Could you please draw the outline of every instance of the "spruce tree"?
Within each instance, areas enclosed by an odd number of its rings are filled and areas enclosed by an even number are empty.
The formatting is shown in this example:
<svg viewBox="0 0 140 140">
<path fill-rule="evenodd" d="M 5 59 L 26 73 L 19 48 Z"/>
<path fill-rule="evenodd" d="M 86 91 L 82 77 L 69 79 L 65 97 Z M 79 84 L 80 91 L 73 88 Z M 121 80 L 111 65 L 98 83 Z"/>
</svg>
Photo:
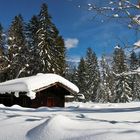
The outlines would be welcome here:
<svg viewBox="0 0 140 140">
<path fill-rule="evenodd" d="M 117 46 L 114 51 L 113 58 L 113 72 L 114 72 L 116 77 L 115 80 L 116 82 L 114 83 L 115 89 L 113 97 L 113 101 L 116 102 L 127 102 L 132 100 L 132 90 L 130 86 L 130 77 L 129 75 L 125 75 L 125 71 L 126 72 L 128 71 L 128 67 L 126 61 L 126 57 L 123 50 L 120 46 Z"/>
<path fill-rule="evenodd" d="M 132 90 L 130 86 L 130 82 L 129 84 L 130 80 L 130 77 L 125 75 L 120 75 L 122 76 L 115 78 L 117 79 L 115 89 L 116 87 L 115 91 L 114 102 L 119 103 L 119 102 L 123 102 L 123 103 L 132 101 Z"/>
<path fill-rule="evenodd" d="M 87 72 L 86 74 L 87 69 L 85 61 L 83 57 L 80 59 L 80 60 L 77 70 L 78 79 L 76 80 L 78 81 L 77 86 L 79 87 L 80 91 L 80 93 L 84 95 L 87 102 L 88 100 L 89 102 L 89 94 L 87 94 L 88 87 L 87 86 Z"/>
<path fill-rule="evenodd" d="M 133 98 L 133 100 L 136 100 L 138 93 L 139 91 L 140 93 L 139 84 L 137 83 L 138 77 L 138 75 L 137 74 L 134 74 L 130 75 L 131 77 L 130 85 L 132 90 Z M 138 59 L 136 54 L 133 50 L 130 55 L 130 71 L 136 70 L 139 66 L 138 67 L 139 63 L 138 65 Z"/>
<path fill-rule="evenodd" d="M 75 65 L 71 64 L 67 64 L 65 76 L 66 80 L 67 79 L 76 85 L 78 85 L 78 69 Z"/>
<path fill-rule="evenodd" d="M 4 47 L 3 34 L 3 29 L 1 23 L 0 25 L 0 71 L 2 71 L 4 67 L 4 57 L 5 51 Z"/>
<path fill-rule="evenodd" d="M 63 38 L 62 37 L 62 36 L 57 35 L 55 44 L 56 44 L 54 48 L 53 55 L 53 60 L 54 68 L 54 72 L 62 76 L 65 76 L 65 71 L 66 73 L 65 69 L 66 71 L 66 60 L 65 59 L 66 55 L 66 51 Z"/>
<path fill-rule="evenodd" d="M 140 75 L 138 74 L 133 75 L 135 76 L 134 85 L 133 84 L 132 98 L 133 101 L 140 101 Z"/>
<path fill-rule="evenodd" d="M 138 67 L 138 59 L 136 54 L 133 50 L 130 55 L 130 70 L 136 70 Z"/>
<path fill-rule="evenodd" d="M 39 23 L 39 27 L 37 33 L 38 37 L 38 41 L 39 53 L 41 61 L 40 68 L 40 72 L 45 72 L 43 73 L 52 72 L 51 69 L 51 62 L 52 58 L 51 53 L 52 55 L 51 50 L 51 44 L 50 46 L 51 41 L 50 40 L 52 39 L 51 36 L 52 31 L 53 33 L 52 29 L 51 24 L 52 26 L 51 22 L 51 18 L 49 14 L 48 13 L 48 8 L 46 4 L 43 4 L 41 8 L 41 10 L 38 16 Z"/>
<path fill-rule="evenodd" d="M 138 67 L 140 67 L 140 51 L 138 54 Z"/>
<path fill-rule="evenodd" d="M 111 97 L 112 93 L 111 88 L 112 90 L 112 74 L 108 63 L 107 62 L 107 61 L 104 55 L 103 55 L 100 63 L 101 71 L 101 77 L 100 88 L 98 90 L 96 100 L 100 102 L 111 102 Z"/>
<path fill-rule="evenodd" d="M 58 31 L 55 25 L 52 23 L 51 18 L 51 17 L 48 12 L 48 8 L 46 4 L 42 4 L 41 10 L 38 16 L 39 22 L 39 28 L 37 32 L 38 37 L 38 41 L 39 53 L 41 60 L 41 72 L 50 72 L 57 73 L 61 75 L 64 75 L 65 65 L 65 51 L 64 42 L 61 36 L 60 36 Z"/>
<path fill-rule="evenodd" d="M 41 65 L 41 58 L 39 54 L 40 50 L 39 45 L 38 47 L 39 41 L 37 32 L 39 29 L 39 22 L 38 17 L 34 15 L 31 19 L 26 27 L 26 34 L 28 42 L 28 44 L 30 52 L 30 61 L 29 70 L 31 75 L 34 75 L 40 72 L 42 70 L 39 68 L 43 67 Z"/>
<path fill-rule="evenodd" d="M 5 37 L 2 25 L 0 23 L 0 82 L 2 82 L 6 80 L 7 80 L 6 72 L 8 67 L 9 67 L 8 62 L 8 60 L 6 54 L 5 41 Z"/>
<path fill-rule="evenodd" d="M 13 79 L 18 77 L 22 77 L 27 75 L 27 71 L 25 71 L 29 64 L 28 63 L 29 60 L 28 49 L 26 42 L 24 29 L 24 25 L 23 20 L 21 15 L 17 15 L 19 16 L 15 16 L 14 20 L 13 20 L 9 30 L 8 33 L 8 56 L 11 64 L 10 64 L 11 66 L 8 71 L 9 79 Z"/>
<path fill-rule="evenodd" d="M 127 68 L 125 55 L 123 49 L 118 45 L 117 47 L 116 45 L 113 55 L 113 59 L 112 68 L 114 73 L 119 74 L 124 72 L 128 70 Z"/>
<path fill-rule="evenodd" d="M 72 71 L 71 80 L 75 85 L 78 85 L 78 75 L 77 68 L 78 67 L 74 66 Z"/>
<path fill-rule="evenodd" d="M 95 98 L 96 100 L 97 91 L 99 87 L 100 79 L 100 75 L 98 62 L 95 52 L 92 52 L 94 51 L 90 48 L 88 48 L 87 51 L 85 60 L 86 66 L 87 72 L 86 70 L 87 84 L 86 82 L 87 89 L 86 94 L 89 96 L 87 100 L 92 101 L 96 101 Z"/>
</svg>

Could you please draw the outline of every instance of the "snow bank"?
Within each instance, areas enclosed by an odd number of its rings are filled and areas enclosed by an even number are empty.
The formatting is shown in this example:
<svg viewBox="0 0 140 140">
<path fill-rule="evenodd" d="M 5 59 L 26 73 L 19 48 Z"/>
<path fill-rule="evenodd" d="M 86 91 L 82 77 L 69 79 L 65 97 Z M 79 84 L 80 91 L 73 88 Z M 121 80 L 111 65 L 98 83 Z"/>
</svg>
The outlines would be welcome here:
<svg viewBox="0 0 140 140">
<path fill-rule="evenodd" d="M 39 125 L 29 131 L 28 132 L 26 136 L 28 140 L 94 140 L 120 140 L 139 140 L 140 134 L 139 136 L 139 131 L 140 127 L 138 123 L 134 124 L 129 122 L 122 121 L 124 122 L 112 120 L 105 120 L 106 115 L 105 114 L 102 116 L 104 119 L 95 118 L 96 115 L 90 113 L 89 115 L 79 114 L 78 118 L 74 118 L 74 120 L 73 120 L 68 117 L 61 115 L 56 115 Z M 132 128 L 133 124 L 137 128 Z M 119 114 L 118 114 L 116 115 L 121 115 Z M 112 117 L 109 118 L 112 119 Z M 113 116 L 114 117 L 115 113 Z"/>
<path fill-rule="evenodd" d="M 1 105 L 0 112 L 0 140 L 140 140 L 140 102 L 124 103 L 118 103 L 96 104 L 91 102 L 85 103 L 74 102 L 66 104 L 68 108 L 50 108 L 42 107 L 37 109 L 31 110 L 33 109 L 24 110 L 19 106 L 16 105 L 11 107 L 5 107 Z M 74 106 L 80 106 L 77 108 Z"/>
<path fill-rule="evenodd" d="M 0 104 L 0 108 L 6 107 L 2 104 Z"/>
<path fill-rule="evenodd" d="M 59 83 L 67 87 L 67 88 L 75 93 L 78 93 L 79 91 L 78 87 L 74 85 L 74 84 L 62 77 L 58 75 L 54 74 L 36 74 L 38 75 L 23 78 L 19 78 L 17 79 L 11 80 L 1 83 L 0 84 L 0 93 L 2 94 L 4 93 L 8 93 L 15 92 L 15 94 L 18 98 L 19 95 L 17 94 L 20 92 L 27 92 L 27 96 L 31 98 L 32 99 L 34 99 L 36 94 L 35 91 L 41 88 L 46 87 L 52 84 Z"/>
<path fill-rule="evenodd" d="M 53 140 L 64 139 L 66 136 L 66 128 L 67 126 L 71 126 L 75 122 L 71 120 L 67 117 L 61 115 L 57 115 L 53 117 L 46 121 L 40 125 L 32 129 L 27 133 L 27 137 L 31 140 Z"/>
<path fill-rule="evenodd" d="M 26 135 L 27 139 L 32 140 L 68 140 L 66 139 L 73 140 L 93 140 L 93 130 L 88 129 L 90 130 L 87 131 L 86 129 L 83 128 L 87 127 L 84 122 L 82 125 L 78 120 L 73 120 L 68 118 L 68 117 L 61 115 L 56 115 L 38 126 L 30 130 Z"/>
</svg>

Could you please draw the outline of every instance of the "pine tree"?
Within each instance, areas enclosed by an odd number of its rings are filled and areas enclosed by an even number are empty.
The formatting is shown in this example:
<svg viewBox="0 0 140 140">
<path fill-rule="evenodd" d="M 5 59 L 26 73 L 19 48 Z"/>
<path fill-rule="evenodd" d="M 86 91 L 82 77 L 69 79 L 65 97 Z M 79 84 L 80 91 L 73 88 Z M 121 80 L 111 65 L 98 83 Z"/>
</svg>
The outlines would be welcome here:
<svg viewBox="0 0 140 140">
<path fill-rule="evenodd" d="M 138 67 L 140 67 L 140 51 L 138 54 Z"/>
<path fill-rule="evenodd" d="M 4 34 L 3 28 L 1 24 L 0 25 L 0 82 L 2 82 L 6 80 L 7 79 L 6 75 L 6 71 L 9 66 L 8 63 L 6 54 L 5 41 L 5 37 L 3 36 Z"/>
<path fill-rule="evenodd" d="M 127 102 L 131 100 L 132 100 L 132 90 L 130 86 L 130 77 L 129 75 L 125 75 L 125 72 L 129 71 L 128 70 L 127 66 L 126 59 L 123 49 L 121 47 L 117 46 L 115 49 L 113 57 L 113 70 L 115 74 L 117 74 L 119 75 L 116 75 L 115 82 L 116 80 L 114 87 L 115 85 L 115 91 L 113 97 L 113 101 L 116 102 Z"/>
<path fill-rule="evenodd" d="M 39 41 L 37 32 L 39 29 L 39 22 L 38 17 L 34 15 L 31 19 L 26 27 L 26 34 L 28 42 L 28 44 L 30 51 L 30 61 L 29 70 L 31 75 L 34 75 L 40 72 L 42 70 L 39 68 L 43 67 L 41 65 L 41 58 L 39 54 L 40 50 L 39 45 L 38 47 Z"/>
<path fill-rule="evenodd" d="M 38 46 L 40 49 L 39 53 L 41 60 L 41 72 L 50 72 L 57 73 L 61 75 L 64 75 L 65 65 L 65 51 L 64 42 L 61 36 L 60 36 L 58 31 L 55 25 L 52 23 L 50 15 L 48 13 L 48 8 L 46 4 L 43 4 L 41 8 L 41 10 L 38 16 L 39 22 L 39 28 L 37 32 L 38 38 Z"/>
<path fill-rule="evenodd" d="M 67 79 L 76 85 L 78 85 L 78 69 L 75 65 L 71 64 L 67 64 L 65 76 L 66 80 Z"/>
<path fill-rule="evenodd" d="M 39 23 L 39 27 L 37 32 L 38 40 L 38 44 L 37 44 L 39 48 L 39 53 L 41 61 L 40 66 L 40 72 L 45 72 L 43 73 L 51 72 L 51 58 L 52 60 L 51 52 L 51 48 L 50 41 L 51 43 L 50 39 L 52 39 L 51 36 L 52 31 L 51 24 L 51 18 L 49 14 L 48 13 L 48 8 L 46 4 L 43 4 L 41 8 L 41 10 L 38 16 Z"/>
<path fill-rule="evenodd" d="M 63 38 L 61 36 L 57 35 L 55 39 L 56 40 L 55 42 L 55 46 L 53 47 L 52 54 L 52 68 L 53 72 L 62 76 L 66 76 L 65 75 L 66 70 L 65 72 L 66 66 L 65 53 L 66 51 Z"/>
<path fill-rule="evenodd" d="M 77 69 L 77 73 L 78 77 L 77 82 L 78 80 L 77 86 L 79 87 L 80 91 L 80 93 L 84 95 L 87 102 L 88 100 L 89 102 L 89 95 L 87 93 L 88 88 L 87 85 L 87 76 L 86 78 L 87 74 L 86 73 L 87 69 L 84 58 L 81 58 Z"/>
<path fill-rule="evenodd" d="M 113 55 L 113 65 L 112 63 L 113 67 L 112 65 L 113 73 L 114 71 L 117 75 L 118 74 L 122 73 L 128 70 L 127 68 L 125 55 L 123 49 L 118 45 L 117 47 L 116 45 Z"/>
<path fill-rule="evenodd" d="M 13 20 L 9 30 L 8 33 L 8 56 L 11 64 L 10 64 L 11 66 L 8 72 L 9 76 L 9 79 L 13 79 L 18 77 L 22 77 L 27 75 L 27 71 L 24 70 L 28 67 L 29 64 L 28 63 L 29 54 L 28 56 L 28 48 L 26 42 L 24 29 L 24 25 L 23 20 L 21 15 L 17 15 L 19 16 L 15 16 L 14 20 Z"/>
<path fill-rule="evenodd" d="M 85 93 L 89 96 L 87 100 L 91 101 L 95 101 L 97 93 L 98 87 L 99 89 L 100 79 L 100 75 L 98 62 L 95 52 L 92 52 L 94 51 L 90 48 L 88 48 L 87 51 L 85 60 L 86 66 L 87 72 L 86 70 L 87 83 L 86 85 L 88 90 L 86 92 L 88 93 Z"/>
<path fill-rule="evenodd" d="M 4 48 L 3 35 L 2 37 L 3 31 L 3 29 L 1 23 L 0 25 L 0 71 L 3 69 L 4 65 L 4 56 L 5 52 Z"/>
<path fill-rule="evenodd" d="M 98 92 L 96 99 L 97 101 L 102 102 L 111 102 L 111 98 L 112 92 L 111 93 L 112 83 L 112 76 L 111 71 L 109 65 L 106 60 L 105 56 L 103 55 L 100 63 L 101 65 L 100 64 L 101 68 L 101 78 L 100 89 L 99 87 L 97 94 Z"/>
<path fill-rule="evenodd" d="M 137 75 L 136 73 L 135 78 L 132 94 L 132 100 L 135 101 L 140 101 L 140 76 L 138 73 Z"/>
<path fill-rule="evenodd" d="M 138 75 L 137 74 L 134 74 L 130 75 L 131 77 L 130 85 L 132 90 L 133 98 L 133 100 L 136 100 L 137 96 L 137 93 L 140 92 L 139 86 L 137 82 L 138 78 Z M 137 69 L 139 64 L 138 63 L 138 59 L 136 54 L 133 50 L 130 55 L 130 71 L 135 70 Z M 136 87 L 137 86 L 139 87 Z"/>
<path fill-rule="evenodd" d="M 116 87 L 115 91 L 116 90 L 114 98 L 114 102 L 118 102 L 117 103 L 121 102 L 125 103 L 126 102 L 130 102 L 132 99 L 132 90 L 129 83 L 130 81 L 130 77 L 128 76 L 123 75 L 119 77 L 117 77 Z"/>
<path fill-rule="evenodd" d="M 78 72 L 76 71 L 78 71 L 76 66 L 74 66 L 72 72 L 71 80 L 73 84 L 74 83 L 76 85 L 78 85 Z"/>
<path fill-rule="evenodd" d="M 136 54 L 133 50 L 130 55 L 130 70 L 136 70 L 138 67 L 138 59 Z"/>
</svg>

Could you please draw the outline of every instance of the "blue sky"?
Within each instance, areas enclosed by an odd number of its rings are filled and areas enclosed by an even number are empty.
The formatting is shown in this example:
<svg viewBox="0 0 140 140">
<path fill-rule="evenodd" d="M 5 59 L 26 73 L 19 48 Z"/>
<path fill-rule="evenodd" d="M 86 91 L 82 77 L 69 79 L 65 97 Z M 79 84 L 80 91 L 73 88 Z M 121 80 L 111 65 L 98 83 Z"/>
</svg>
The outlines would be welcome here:
<svg viewBox="0 0 140 140">
<path fill-rule="evenodd" d="M 80 5 L 82 6 L 87 4 L 93 0 L 1 0 L 0 9 L 0 21 L 6 30 L 8 28 L 11 22 L 15 15 L 21 14 L 26 22 L 27 21 L 35 14 L 38 14 L 40 10 L 40 7 L 43 2 L 45 2 L 48 4 L 49 12 L 52 17 L 53 22 L 54 22 L 58 29 L 59 29 L 60 33 L 67 42 L 68 47 L 74 47 L 72 48 L 68 48 L 67 50 L 67 54 L 69 58 L 71 58 L 76 61 L 77 60 L 82 56 L 84 56 L 87 48 L 90 47 L 96 52 L 97 56 L 101 56 L 104 51 L 107 55 L 110 54 L 113 50 L 114 46 L 125 43 L 126 44 L 131 45 L 136 41 L 138 40 L 140 36 L 136 36 L 134 30 L 130 30 L 123 25 L 115 21 L 108 21 L 102 22 L 96 21 L 92 19 L 92 12 L 87 11 L 86 8 L 78 8 L 79 4 Z"/>
</svg>

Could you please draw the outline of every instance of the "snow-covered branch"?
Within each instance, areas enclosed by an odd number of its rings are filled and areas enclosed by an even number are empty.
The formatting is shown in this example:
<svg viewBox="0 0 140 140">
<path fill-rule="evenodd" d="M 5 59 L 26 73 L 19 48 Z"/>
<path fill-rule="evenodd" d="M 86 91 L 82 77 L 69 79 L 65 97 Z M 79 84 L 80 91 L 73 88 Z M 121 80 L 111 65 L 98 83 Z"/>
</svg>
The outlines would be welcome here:
<svg viewBox="0 0 140 140">
<path fill-rule="evenodd" d="M 28 66 L 29 68 L 29 65 L 27 63 L 25 66 L 21 68 L 16 77 L 17 79 L 19 77 L 21 73 L 25 71 Z"/>
<path fill-rule="evenodd" d="M 138 41 L 134 43 L 134 47 L 135 49 L 140 48 L 140 40 L 138 40 Z"/>
<path fill-rule="evenodd" d="M 140 71 L 135 70 L 131 71 L 125 72 L 118 74 L 114 72 L 113 73 L 116 77 L 125 76 L 131 75 L 140 74 Z"/>
<path fill-rule="evenodd" d="M 0 73 L 4 71 L 5 71 L 10 68 L 11 65 L 10 64 L 6 66 L 0 66 Z"/>
<path fill-rule="evenodd" d="M 125 20 L 125 22 L 129 28 L 132 28 L 140 30 L 140 12 L 139 14 L 140 8 L 140 2 L 137 0 L 134 1 L 130 0 L 107 0 L 102 2 L 102 3 L 99 1 L 94 0 L 96 1 L 87 4 L 87 10 L 93 13 L 93 15 L 97 15 L 96 18 L 102 18 L 117 19 L 119 21 Z M 77 6 L 80 8 L 83 6 Z"/>
</svg>

